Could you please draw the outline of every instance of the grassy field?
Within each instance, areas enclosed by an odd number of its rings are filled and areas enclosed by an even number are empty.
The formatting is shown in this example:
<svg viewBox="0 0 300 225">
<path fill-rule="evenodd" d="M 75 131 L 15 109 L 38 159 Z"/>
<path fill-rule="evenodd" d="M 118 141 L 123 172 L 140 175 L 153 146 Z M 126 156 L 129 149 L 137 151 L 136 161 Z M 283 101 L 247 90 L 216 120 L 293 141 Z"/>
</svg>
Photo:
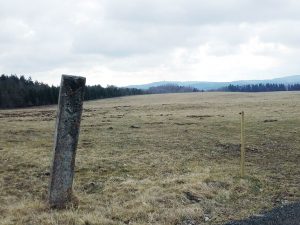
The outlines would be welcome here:
<svg viewBox="0 0 300 225">
<path fill-rule="evenodd" d="M 273 93 L 198 93 L 134 96 L 85 102 L 79 143 L 77 151 L 74 188 L 79 205 L 68 210 L 58 211 L 49 209 L 47 202 L 47 193 L 52 152 L 56 110 L 56 106 L 0 111 L 0 225 L 7 225 L 78 225 L 93 225 L 97 224 L 116 225 L 174 224 L 178 225 L 219 224 L 234 219 L 244 218 L 276 206 L 300 200 L 300 92 L 277 92 Z M 240 120 L 239 111 L 245 110 L 246 132 L 246 176 L 243 180 L 239 176 L 239 160 Z"/>
</svg>

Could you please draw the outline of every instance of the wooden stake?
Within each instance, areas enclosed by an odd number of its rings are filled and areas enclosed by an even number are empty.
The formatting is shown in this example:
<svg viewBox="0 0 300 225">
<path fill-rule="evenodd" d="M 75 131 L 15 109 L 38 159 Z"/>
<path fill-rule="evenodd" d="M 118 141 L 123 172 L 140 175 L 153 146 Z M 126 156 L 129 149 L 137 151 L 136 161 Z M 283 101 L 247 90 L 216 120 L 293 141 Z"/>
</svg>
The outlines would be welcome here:
<svg viewBox="0 0 300 225">
<path fill-rule="evenodd" d="M 245 132 L 244 115 L 244 111 L 242 111 L 241 113 L 240 111 L 241 119 L 241 151 L 240 168 L 240 173 L 241 177 L 244 177 L 245 175 Z"/>
</svg>

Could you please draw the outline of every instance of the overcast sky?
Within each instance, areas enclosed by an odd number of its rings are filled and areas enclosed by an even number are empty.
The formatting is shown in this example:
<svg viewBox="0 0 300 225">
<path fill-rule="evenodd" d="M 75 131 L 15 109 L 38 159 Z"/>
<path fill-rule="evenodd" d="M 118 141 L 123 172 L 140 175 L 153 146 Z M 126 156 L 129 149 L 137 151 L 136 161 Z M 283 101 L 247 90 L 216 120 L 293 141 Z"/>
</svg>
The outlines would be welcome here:
<svg viewBox="0 0 300 225">
<path fill-rule="evenodd" d="M 88 84 L 112 84 L 120 86 L 166 80 L 226 81 L 248 79 L 262 79 L 299 74 L 300 64 L 300 0 L 294 0 L 106 0 L 0 0 L 0 73 L 26 75 L 49 84 L 59 84 L 61 74 L 72 74 L 86 76 Z"/>
</svg>

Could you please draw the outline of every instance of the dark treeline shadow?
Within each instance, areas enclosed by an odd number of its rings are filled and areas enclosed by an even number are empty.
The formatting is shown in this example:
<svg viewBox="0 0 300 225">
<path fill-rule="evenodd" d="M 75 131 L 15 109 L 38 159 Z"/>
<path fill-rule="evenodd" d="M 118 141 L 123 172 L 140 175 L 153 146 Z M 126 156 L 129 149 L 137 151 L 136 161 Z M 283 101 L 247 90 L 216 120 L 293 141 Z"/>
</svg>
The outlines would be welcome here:
<svg viewBox="0 0 300 225">
<path fill-rule="evenodd" d="M 178 86 L 180 85 L 169 83 L 171 84 L 168 84 L 157 86 L 152 87 L 148 88 L 145 92 L 149 94 L 154 94 L 171 93 L 177 93 L 194 92 L 199 92 L 200 90 L 196 88 L 188 86 Z"/>
<path fill-rule="evenodd" d="M 287 85 L 283 84 L 276 84 L 268 83 L 264 84 L 260 83 L 261 84 L 257 84 L 239 85 L 233 85 L 231 84 L 227 86 L 216 90 L 217 91 L 237 92 L 265 92 L 284 91 L 300 91 L 300 84 L 291 84 Z"/>
<path fill-rule="evenodd" d="M 27 78 L 23 76 L 12 75 L 8 76 L 4 74 L 0 76 L 0 109 L 14 108 L 36 106 L 56 104 L 58 103 L 59 87 L 57 86 L 50 86 L 46 84 L 36 81 L 32 81 L 31 77 Z M 145 94 L 142 90 L 134 88 L 120 88 L 112 85 L 105 88 L 100 85 L 96 85 L 92 86 L 85 86 L 85 100 L 92 100 L 106 98 L 125 96 L 132 95 L 136 95 Z"/>
</svg>

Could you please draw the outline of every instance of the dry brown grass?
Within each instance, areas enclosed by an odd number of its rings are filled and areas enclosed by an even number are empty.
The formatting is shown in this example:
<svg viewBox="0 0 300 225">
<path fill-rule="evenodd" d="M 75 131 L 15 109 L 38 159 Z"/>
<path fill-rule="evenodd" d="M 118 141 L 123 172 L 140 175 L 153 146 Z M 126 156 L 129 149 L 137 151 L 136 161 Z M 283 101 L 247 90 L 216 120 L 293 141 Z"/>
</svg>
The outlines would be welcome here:
<svg viewBox="0 0 300 225">
<path fill-rule="evenodd" d="M 300 93 L 290 92 L 277 92 L 275 93 L 198 93 L 136 96 L 85 102 L 79 145 L 77 153 L 74 189 L 79 201 L 79 208 L 61 211 L 49 210 L 46 201 L 53 141 L 55 114 L 56 106 L 14 110 L 0 110 L 0 225 L 16 224 L 45 225 L 60 224 L 64 225 L 127 224 L 219 224 L 228 220 L 241 218 L 281 204 L 300 200 L 300 167 L 300 135 Z M 239 113 L 243 109 L 246 114 L 246 179 L 239 179 Z"/>
</svg>

